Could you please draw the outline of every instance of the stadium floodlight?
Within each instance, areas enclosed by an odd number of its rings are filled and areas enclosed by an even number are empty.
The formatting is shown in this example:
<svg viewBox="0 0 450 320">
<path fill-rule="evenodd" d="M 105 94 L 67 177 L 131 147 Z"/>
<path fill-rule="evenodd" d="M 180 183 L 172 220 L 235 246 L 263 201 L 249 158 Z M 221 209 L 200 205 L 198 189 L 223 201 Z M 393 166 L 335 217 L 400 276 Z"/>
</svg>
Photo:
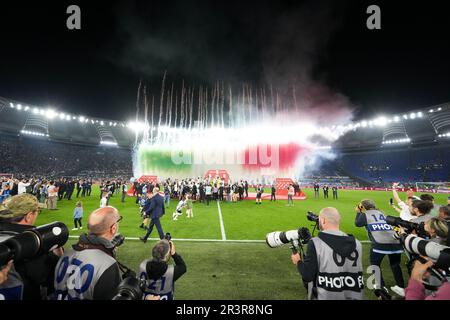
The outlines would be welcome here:
<svg viewBox="0 0 450 320">
<path fill-rule="evenodd" d="M 409 119 L 415 119 L 416 118 L 416 114 L 415 113 L 411 113 L 409 117 L 411 118 Z"/>
<path fill-rule="evenodd" d="M 60 113 L 59 116 L 59 117 L 61 120 L 65 119 L 65 114 L 64 113 Z"/>
<path fill-rule="evenodd" d="M 33 107 L 33 114 L 39 114 L 39 110 L 36 106 L 34 109 Z"/>
<path fill-rule="evenodd" d="M 76 116 L 72 116 L 72 119 L 75 120 L 77 119 Z"/>
<path fill-rule="evenodd" d="M 100 141 L 101 146 L 102 145 L 111 146 L 116 146 L 118 145 L 117 142 L 109 141 Z"/>
<path fill-rule="evenodd" d="M 45 113 L 45 116 L 49 119 L 53 119 L 57 114 L 54 110 L 50 109 L 47 109 Z"/>
<path fill-rule="evenodd" d="M 100 125 L 103 126 L 104 124 L 104 122 L 102 121 L 100 121 Z"/>
<path fill-rule="evenodd" d="M 13 108 L 14 108 L 14 104 L 11 102 L 10 103 L 10 107 Z"/>
<path fill-rule="evenodd" d="M 21 109 L 22 111 L 22 107 L 21 104 L 18 104 L 16 108 L 16 109 L 20 111 Z"/>
<path fill-rule="evenodd" d="M 80 122 L 84 122 L 85 121 L 85 117 L 83 116 L 79 116 L 79 118 L 78 118 Z"/>
<path fill-rule="evenodd" d="M 68 121 L 69 121 L 73 118 L 69 115 L 68 116 L 67 114 L 65 119 Z"/>
<path fill-rule="evenodd" d="M 433 113 L 434 111 L 434 109 L 430 109 L 429 112 L 429 113 Z"/>
<path fill-rule="evenodd" d="M 44 109 L 40 109 L 39 112 L 40 115 L 45 115 L 45 110 Z"/>
<path fill-rule="evenodd" d="M 86 123 L 90 120 L 87 118 L 83 121 Z"/>
<path fill-rule="evenodd" d="M 112 122 L 110 120 L 109 125 L 110 126 L 112 126 Z"/>
<path fill-rule="evenodd" d="M 384 116 L 380 116 L 382 117 L 379 117 L 374 121 L 375 125 L 380 126 L 386 126 L 387 122 L 388 122 L 386 118 Z"/>
<path fill-rule="evenodd" d="M 395 116 L 394 118 L 394 122 L 399 122 L 400 121 L 400 117 L 399 116 Z"/>
<path fill-rule="evenodd" d="M 27 111 L 31 108 L 29 106 L 25 106 L 24 111 Z"/>
<path fill-rule="evenodd" d="M 409 117 L 405 114 L 404 113 L 403 118 L 407 120 L 408 118 Z"/>
<path fill-rule="evenodd" d="M 50 135 L 34 131 L 22 130 L 21 129 L 20 133 L 25 135 L 40 136 L 42 137 L 47 136 L 47 137 Z"/>
<path fill-rule="evenodd" d="M 422 118 L 423 114 L 422 112 L 418 112 L 417 115 L 417 117 Z"/>
<path fill-rule="evenodd" d="M 117 122 L 114 122 L 113 124 L 114 128 L 117 124 Z"/>
<path fill-rule="evenodd" d="M 92 119 L 91 118 L 91 123 L 94 124 L 96 122 Z"/>
</svg>

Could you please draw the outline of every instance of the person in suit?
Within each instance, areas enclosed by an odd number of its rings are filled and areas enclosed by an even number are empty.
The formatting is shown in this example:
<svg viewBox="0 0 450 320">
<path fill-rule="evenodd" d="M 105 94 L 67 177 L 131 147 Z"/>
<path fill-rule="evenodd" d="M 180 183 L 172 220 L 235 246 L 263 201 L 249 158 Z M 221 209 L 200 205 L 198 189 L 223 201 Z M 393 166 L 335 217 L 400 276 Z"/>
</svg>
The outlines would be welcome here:
<svg viewBox="0 0 450 320">
<path fill-rule="evenodd" d="M 151 219 L 150 225 L 146 234 L 144 237 L 140 237 L 140 240 L 145 243 L 153 230 L 153 226 L 157 225 L 156 226 L 160 239 L 164 239 L 164 233 L 160 222 L 160 218 L 165 214 L 164 198 L 159 194 L 159 188 L 154 186 L 153 191 L 153 197 L 147 201 L 144 207 L 145 214 Z"/>
<path fill-rule="evenodd" d="M 337 186 L 334 185 L 332 188 L 333 195 L 333 199 L 338 199 L 338 190 Z"/>
<path fill-rule="evenodd" d="M 315 183 L 314 186 L 314 192 L 315 198 L 319 199 L 320 197 L 319 189 L 320 187 L 318 183 Z"/>
</svg>

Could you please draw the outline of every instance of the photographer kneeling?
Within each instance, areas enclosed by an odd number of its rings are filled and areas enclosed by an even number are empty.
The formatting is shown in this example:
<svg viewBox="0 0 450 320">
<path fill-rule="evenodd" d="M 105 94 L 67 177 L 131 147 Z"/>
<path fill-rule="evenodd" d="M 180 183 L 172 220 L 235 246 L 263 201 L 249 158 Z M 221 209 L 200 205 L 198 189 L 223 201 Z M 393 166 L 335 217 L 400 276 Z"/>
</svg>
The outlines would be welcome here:
<svg viewBox="0 0 450 320">
<path fill-rule="evenodd" d="M 88 221 L 88 233 L 80 236 L 78 242 L 61 257 L 56 268 L 55 279 L 56 299 L 61 300 L 110 300 L 114 297 L 116 289 L 119 285 L 121 281 L 121 277 L 118 263 L 115 257 L 115 251 L 116 245 L 111 241 L 118 232 L 118 224 L 122 218 L 116 208 L 109 206 L 92 211 Z"/>
<path fill-rule="evenodd" d="M 311 299 L 313 294 L 319 300 L 338 300 L 351 299 L 360 300 L 364 299 L 364 287 L 362 261 L 362 248 L 361 243 L 352 236 L 340 231 L 340 215 L 336 208 L 329 207 L 321 210 L 319 216 L 319 225 L 320 231 L 317 237 L 312 238 L 308 243 L 307 253 L 303 261 L 298 253 L 291 255 L 292 261 L 297 267 L 301 275 L 304 282 L 308 284 L 308 298 Z"/>
<path fill-rule="evenodd" d="M 144 294 L 146 296 L 152 295 L 159 296 L 161 300 L 173 300 L 174 296 L 174 284 L 187 270 L 185 262 L 180 255 L 176 253 L 175 246 L 171 240 L 163 239 L 156 243 L 152 250 L 152 259 L 143 260 L 140 266 L 140 278 L 144 278 L 146 281 L 146 286 Z M 175 266 L 167 264 L 171 256 L 175 262 Z"/>
</svg>

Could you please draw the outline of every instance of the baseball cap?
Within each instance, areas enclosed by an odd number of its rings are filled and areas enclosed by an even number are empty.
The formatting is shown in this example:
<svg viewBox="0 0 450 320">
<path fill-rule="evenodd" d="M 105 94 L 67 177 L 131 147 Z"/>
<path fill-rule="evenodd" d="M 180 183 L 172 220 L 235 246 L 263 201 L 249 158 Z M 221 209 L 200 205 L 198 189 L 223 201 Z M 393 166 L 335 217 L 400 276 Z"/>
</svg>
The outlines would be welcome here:
<svg viewBox="0 0 450 320">
<path fill-rule="evenodd" d="M 24 215 L 30 212 L 38 210 L 39 204 L 37 199 L 34 195 L 23 193 L 25 194 L 16 195 L 8 199 L 0 205 L 0 218 L 6 218 L 4 219 L 19 217 Z"/>
</svg>

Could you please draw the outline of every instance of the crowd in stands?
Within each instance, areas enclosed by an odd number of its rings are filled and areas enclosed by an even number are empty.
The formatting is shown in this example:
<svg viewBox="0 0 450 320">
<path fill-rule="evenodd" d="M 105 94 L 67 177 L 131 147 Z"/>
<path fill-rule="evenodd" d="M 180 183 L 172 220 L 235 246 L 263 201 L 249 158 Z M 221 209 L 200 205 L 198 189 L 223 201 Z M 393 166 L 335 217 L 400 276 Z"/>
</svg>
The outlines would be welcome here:
<svg viewBox="0 0 450 320">
<path fill-rule="evenodd" d="M 40 175 L 53 178 L 64 177 L 87 177 L 92 178 L 124 176 L 128 178 L 132 176 L 132 163 L 130 150 L 118 148 L 74 145 L 22 137 L 13 137 L 4 135 L 0 135 L 0 172 L 12 174 L 19 177 L 25 176 L 28 177 Z"/>
</svg>

